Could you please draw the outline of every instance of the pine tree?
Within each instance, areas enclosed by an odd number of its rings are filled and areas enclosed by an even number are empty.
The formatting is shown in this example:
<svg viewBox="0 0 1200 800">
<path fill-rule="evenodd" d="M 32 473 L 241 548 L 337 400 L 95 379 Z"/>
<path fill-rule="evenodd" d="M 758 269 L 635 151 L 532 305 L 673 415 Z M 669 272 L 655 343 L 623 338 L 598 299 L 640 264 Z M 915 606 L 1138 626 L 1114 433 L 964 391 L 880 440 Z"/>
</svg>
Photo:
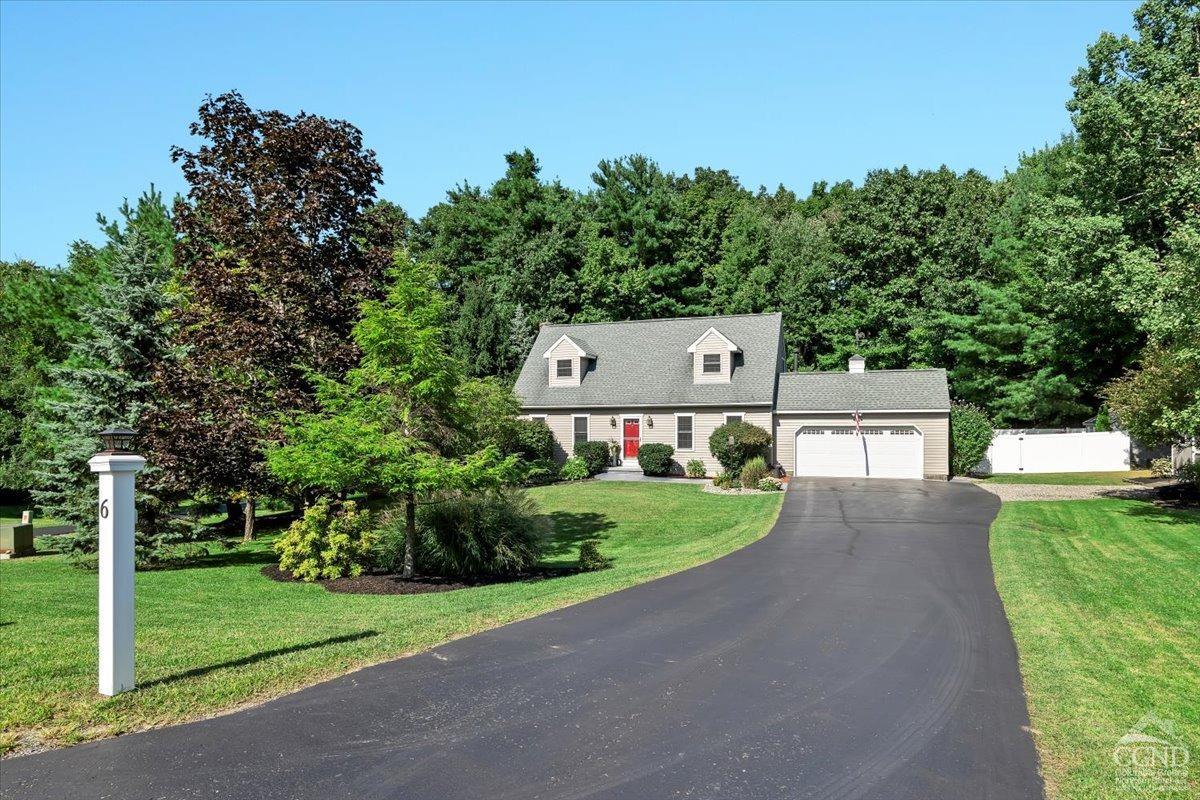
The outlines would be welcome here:
<svg viewBox="0 0 1200 800">
<path fill-rule="evenodd" d="M 52 455 L 41 463 L 34 499 L 46 514 L 76 525 L 74 551 L 94 552 L 97 538 L 96 481 L 86 462 L 101 448 L 97 432 L 111 426 L 139 429 L 153 403 L 151 376 L 153 365 L 168 356 L 170 337 L 165 322 L 169 301 L 165 290 L 172 276 L 173 233 L 171 219 L 159 193 L 152 188 L 131 208 L 127 202 L 120 210 L 124 223 L 100 221 L 108 239 L 105 249 L 112 280 L 101 286 L 96 299 L 82 308 L 81 316 L 89 334 L 73 342 L 67 360 L 53 370 L 54 384 L 41 399 L 42 415 L 40 425 L 44 439 L 52 444 Z M 139 475 L 137 546 L 139 564 L 147 564 L 165 556 L 164 547 L 190 536 L 192 525 L 172 516 L 159 488 L 161 474 L 151 465 Z"/>
</svg>

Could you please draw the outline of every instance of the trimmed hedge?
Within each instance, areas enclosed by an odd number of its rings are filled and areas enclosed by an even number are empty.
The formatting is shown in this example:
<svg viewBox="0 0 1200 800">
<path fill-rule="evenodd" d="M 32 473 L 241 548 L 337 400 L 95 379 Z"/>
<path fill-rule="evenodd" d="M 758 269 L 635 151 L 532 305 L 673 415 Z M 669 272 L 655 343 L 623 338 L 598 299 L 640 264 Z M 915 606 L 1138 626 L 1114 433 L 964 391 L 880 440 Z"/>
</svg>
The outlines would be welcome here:
<svg viewBox="0 0 1200 800">
<path fill-rule="evenodd" d="M 647 443 L 640 445 L 638 452 L 638 460 L 644 474 L 654 476 L 670 475 L 673 462 L 674 449 L 669 445 L 661 443 Z"/>
<path fill-rule="evenodd" d="M 606 470 L 609 464 L 610 454 L 608 443 L 601 441 L 586 441 L 575 445 L 575 456 L 583 460 L 587 467 L 590 477 Z"/>
<path fill-rule="evenodd" d="M 953 475 L 967 475 L 985 456 L 994 436 L 991 419 L 984 410 L 971 404 L 957 403 L 952 405 L 950 416 L 951 470 Z"/>
<path fill-rule="evenodd" d="M 765 460 L 769 454 L 772 438 L 769 432 L 758 426 L 742 421 L 727 423 L 716 428 L 709 438 L 709 450 L 726 471 L 735 476 L 739 474 L 743 466 L 750 458 L 761 457 Z"/>
</svg>

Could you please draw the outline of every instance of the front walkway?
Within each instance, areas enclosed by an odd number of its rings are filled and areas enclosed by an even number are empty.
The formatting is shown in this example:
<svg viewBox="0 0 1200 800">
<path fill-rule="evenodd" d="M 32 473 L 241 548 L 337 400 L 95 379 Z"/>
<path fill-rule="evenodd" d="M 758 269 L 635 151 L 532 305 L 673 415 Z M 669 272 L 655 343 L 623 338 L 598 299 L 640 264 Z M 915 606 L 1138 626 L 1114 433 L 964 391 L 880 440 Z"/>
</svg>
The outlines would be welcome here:
<svg viewBox="0 0 1200 800">
<path fill-rule="evenodd" d="M 639 470 L 611 469 L 594 476 L 596 480 L 607 481 L 632 481 L 636 482 L 647 481 L 689 483 L 702 485 L 706 482 L 702 479 L 692 479 L 684 477 L 658 476 L 647 476 Z"/>
<path fill-rule="evenodd" d="M 977 798 L 1041 800 L 1041 789 L 1014 646 L 994 584 L 988 552 L 988 527 L 1000 505 L 995 497 L 973 486 L 942 481 L 793 480 L 776 526 L 766 538 L 714 562 L 571 607 L 446 644 L 430 652 L 378 665 L 236 714 L 5 761 L 1 794 L 8 798 L 300 798 L 411 799 L 644 798 L 925 800 Z"/>
</svg>

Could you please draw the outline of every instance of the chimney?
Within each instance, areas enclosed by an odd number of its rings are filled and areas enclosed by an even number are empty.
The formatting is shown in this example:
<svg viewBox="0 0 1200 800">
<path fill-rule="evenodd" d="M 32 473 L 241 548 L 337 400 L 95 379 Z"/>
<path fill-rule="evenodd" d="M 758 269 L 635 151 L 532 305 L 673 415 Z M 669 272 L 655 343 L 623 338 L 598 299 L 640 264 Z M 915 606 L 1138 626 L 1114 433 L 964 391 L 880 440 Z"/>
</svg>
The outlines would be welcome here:
<svg viewBox="0 0 1200 800">
<path fill-rule="evenodd" d="M 864 373 L 866 370 L 866 359 L 860 355 L 855 354 L 850 357 L 848 364 L 848 369 L 849 373 Z"/>
</svg>

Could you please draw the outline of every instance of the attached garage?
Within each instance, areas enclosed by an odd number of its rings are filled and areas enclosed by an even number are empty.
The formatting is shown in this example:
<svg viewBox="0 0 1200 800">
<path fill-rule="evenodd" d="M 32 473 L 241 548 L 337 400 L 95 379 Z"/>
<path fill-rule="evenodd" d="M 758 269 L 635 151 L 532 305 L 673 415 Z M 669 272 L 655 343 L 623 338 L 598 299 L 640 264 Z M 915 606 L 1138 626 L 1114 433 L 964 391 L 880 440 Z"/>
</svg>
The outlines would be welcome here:
<svg viewBox="0 0 1200 800">
<path fill-rule="evenodd" d="M 775 423 L 776 460 L 789 476 L 926 479 L 947 479 L 949 472 L 949 394 L 944 369 L 866 370 L 862 359 L 851 359 L 849 372 L 782 373 L 779 377 Z"/>
<path fill-rule="evenodd" d="M 922 433 L 915 426 L 848 426 L 810 425 L 797 429 L 795 447 L 795 475 L 834 477 L 867 477 L 921 479 L 924 475 L 924 447 Z"/>
</svg>

